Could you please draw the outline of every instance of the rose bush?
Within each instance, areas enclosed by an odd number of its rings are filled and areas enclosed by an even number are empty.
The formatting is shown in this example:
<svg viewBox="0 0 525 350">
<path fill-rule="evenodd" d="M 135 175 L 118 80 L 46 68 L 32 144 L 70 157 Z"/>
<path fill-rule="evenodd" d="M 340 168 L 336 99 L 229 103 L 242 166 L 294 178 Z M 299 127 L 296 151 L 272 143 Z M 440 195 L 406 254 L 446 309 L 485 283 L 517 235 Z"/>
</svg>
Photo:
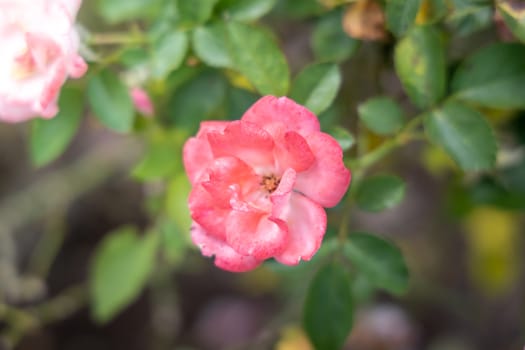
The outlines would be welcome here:
<svg viewBox="0 0 525 350">
<path fill-rule="evenodd" d="M 222 269 L 239 272 L 253 269 L 267 259 L 274 258 L 285 265 L 295 265 L 302 260 L 309 260 L 319 248 L 326 229 L 326 214 L 323 207 L 333 207 L 340 201 L 347 189 L 350 181 L 350 171 L 344 167 L 341 148 L 335 139 L 321 131 L 317 117 L 306 108 L 285 97 L 265 96 L 257 102 L 237 121 L 213 121 L 203 122 L 196 137 L 189 139 L 184 147 L 183 155 L 185 168 L 193 187 L 189 197 L 189 205 L 193 221 L 192 230 L 192 239 L 206 256 L 215 256 L 215 264 Z"/>
<path fill-rule="evenodd" d="M 77 53 L 79 42 L 74 26 L 75 17 L 81 3 L 81 0 L 0 0 L 0 44 L 3 51 L 0 57 L 0 120 L 8 122 L 20 122 L 39 116 L 46 118 L 52 118 L 58 112 L 57 101 L 61 86 L 68 76 L 77 78 L 83 75 L 87 68 L 86 63 Z"/>
</svg>

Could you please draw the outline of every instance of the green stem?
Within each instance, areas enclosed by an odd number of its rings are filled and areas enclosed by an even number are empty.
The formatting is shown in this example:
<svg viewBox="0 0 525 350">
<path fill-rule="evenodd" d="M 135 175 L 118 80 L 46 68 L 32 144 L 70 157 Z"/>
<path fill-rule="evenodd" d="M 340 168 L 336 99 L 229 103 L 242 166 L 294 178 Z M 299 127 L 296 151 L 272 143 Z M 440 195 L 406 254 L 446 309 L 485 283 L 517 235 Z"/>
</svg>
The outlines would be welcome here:
<svg viewBox="0 0 525 350">
<path fill-rule="evenodd" d="M 147 37 L 141 33 L 133 31 L 135 32 L 111 33 L 101 33 L 91 34 L 88 40 L 88 45 L 131 45 L 142 44 L 147 42 Z"/>
<path fill-rule="evenodd" d="M 381 146 L 366 154 L 357 160 L 350 160 L 347 165 L 357 173 L 365 172 L 373 165 L 382 159 L 396 148 L 416 139 L 421 139 L 421 134 L 413 131 L 421 124 L 424 115 L 419 115 L 415 117 L 393 138 L 384 142 Z"/>
<path fill-rule="evenodd" d="M 411 120 L 396 136 L 391 139 L 386 141 L 377 148 L 360 157 L 360 159 L 348 161 L 346 165 L 352 170 L 352 182 L 349 192 L 346 197 L 342 217 L 338 234 L 338 238 L 342 246 L 345 241 L 347 236 L 350 217 L 349 213 L 354 201 L 354 189 L 358 188 L 361 181 L 368 170 L 379 161 L 385 157 L 400 146 L 402 146 L 414 140 L 423 138 L 420 132 L 414 132 L 420 125 L 423 119 L 423 115 L 418 115 Z"/>
</svg>

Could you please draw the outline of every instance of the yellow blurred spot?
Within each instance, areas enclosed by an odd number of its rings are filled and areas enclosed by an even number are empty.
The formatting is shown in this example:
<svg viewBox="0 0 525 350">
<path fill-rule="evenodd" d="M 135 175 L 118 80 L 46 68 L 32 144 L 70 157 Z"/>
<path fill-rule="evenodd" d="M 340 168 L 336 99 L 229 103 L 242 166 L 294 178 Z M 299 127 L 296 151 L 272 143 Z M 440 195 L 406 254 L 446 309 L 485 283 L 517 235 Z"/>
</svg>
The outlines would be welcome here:
<svg viewBox="0 0 525 350">
<path fill-rule="evenodd" d="M 523 3 L 523 1 L 511 0 L 499 0 L 498 5 L 502 10 L 506 12 L 511 16 L 520 21 L 524 19 L 525 19 L 525 7 Z"/>
<path fill-rule="evenodd" d="M 416 24 L 420 25 L 425 24 L 431 20 L 432 18 L 433 11 L 433 7 L 432 0 L 423 0 L 420 7 L 416 17 Z"/>
<path fill-rule="evenodd" d="M 343 28 L 346 33 L 353 38 L 374 41 L 386 39 L 385 21 L 385 17 L 382 7 L 374 0 L 359 0 L 354 4 L 349 6 L 346 11 L 343 20 Z"/>
<path fill-rule="evenodd" d="M 487 117 L 487 118 L 490 123 L 495 126 L 497 126 L 506 123 L 516 115 L 516 111 L 484 108 L 480 111 Z"/>
<path fill-rule="evenodd" d="M 475 210 L 466 218 L 465 222 L 469 269 L 474 282 L 482 289 L 489 294 L 496 295 L 504 293 L 510 288 L 518 273 L 518 253 L 516 248 L 518 241 L 519 222 L 515 214 L 497 209 L 482 207 Z"/>
<path fill-rule="evenodd" d="M 230 70 L 226 70 L 226 76 L 231 84 L 236 87 L 247 90 L 252 92 L 256 92 L 253 86 L 248 80 L 245 76 L 235 71 Z"/>
<path fill-rule="evenodd" d="M 422 158 L 423 162 L 428 170 L 434 175 L 442 175 L 452 170 L 457 170 L 457 166 L 454 162 L 443 150 L 438 147 L 432 145 L 428 145 L 424 150 L 422 154 Z"/>
<path fill-rule="evenodd" d="M 278 287 L 279 283 L 279 278 L 274 272 L 267 268 L 263 267 L 256 269 L 251 272 L 243 274 L 239 276 L 239 282 L 242 288 L 246 291 L 253 295 L 262 294 L 273 291 Z"/>
<path fill-rule="evenodd" d="M 275 350 L 314 350 L 307 337 L 303 330 L 297 326 L 288 326 L 282 331 L 282 335 L 280 339 L 276 345 Z"/>
</svg>

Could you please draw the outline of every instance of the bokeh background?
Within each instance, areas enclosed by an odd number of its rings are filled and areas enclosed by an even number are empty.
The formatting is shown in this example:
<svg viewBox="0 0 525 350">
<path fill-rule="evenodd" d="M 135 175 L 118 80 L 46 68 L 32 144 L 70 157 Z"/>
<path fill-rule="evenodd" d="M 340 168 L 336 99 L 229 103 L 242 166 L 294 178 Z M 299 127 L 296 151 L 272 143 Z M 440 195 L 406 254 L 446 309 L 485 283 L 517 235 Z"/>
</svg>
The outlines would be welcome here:
<svg viewBox="0 0 525 350">
<path fill-rule="evenodd" d="M 525 114 L 487 112 L 502 141 L 502 152 L 511 165 L 504 171 L 466 175 L 440 150 L 423 141 L 413 143 L 395 152 L 374 168 L 373 172 L 389 171 L 397 174 L 407 181 L 407 194 L 402 205 L 379 214 L 370 214 L 355 209 L 349 213 L 351 228 L 382 233 L 401 247 L 410 271 L 410 290 L 399 298 L 380 291 L 369 295 L 367 282 L 356 278 L 352 287 L 358 304 L 352 333 L 347 342 L 346 350 L 517 350 L 525 346 L 525 231 L 523 209 L 525 205 Z M 87 279 L 94 250 L 103 237 L 112 230 L 129 223 L 143 229 L 150 225 L 154 194 L 166 190 L 162 183 L 141 183 L 129 174 L 144 152 L 143 142 L 138 137 L 118 135 L 104 128 L 87 114 L 79 132 L 64 155 L 47 167 L 36 169 L 28 159 L 28 125 L 0 125 L 0 298 L 11 305 L 28 306 L 53 297 Z M 271 262 L 251 273 L 233 274 L 217 269 L 195 249 L 186 249 L 189 232 L 176 232 L 170 259 L 157 267 L 149 287 L 124 311 L 106 325 L 99 325 L 92 321 L 86 304 L 65 318 L 43 325 L 23 336 L 16 350 L 193 349 L 253 349 L 306 350 L 312 348 L 301 328 L 302 303 L 313 271 L 307 263 L 290 269 Z M 335 106 L 319 117 L 326 126 L 334 120 L 353 131 L 357 131 L 357 105 L 372 96 L 386 94 L 402 102 L 407 111 L 413 111 L 392 67 L 393 40 L 387 38 L 356 44 L 353 56 L 341 64 L 344 79 Z M 262 21 L 276 32 L 293 72 L 298 72 L 313 59 L 312 34 L 326 9 L 316 2 L 283 1 Z M 480 12 L 463 19 L 456 34 L 450 37 L 448 56 L 452 65 L 460 58 L 502 37 L 490 14 Z M 210 82 L 230 86 L 230 78 L 216 73 L 203 73 L 201 83 L 183 87 L 167 97 L 168 105 L 179 103 L 190 91 L 200 99 L 210 102 Z M 91 2 L 85 1 L 79 21 L 88 28 L 104 31 L 104 25 Z M 241 117 L 225 100 L 210 105 L 207 115 Z M 370 134 L 367 142 L 373 147 L 382 140 Z M 239 112 L 249 106 L 249 98 L 240 103 Z M 180 154 L 172 153 L 173 162 L 180 162 Z M 194 65 L 194 58 L 188 57 L 185 64 Z M 334 235 L 336 228 L 330 227 L 327 236 Z M 6 326 L 0 320 L 0 331 Z"/>
</svg>

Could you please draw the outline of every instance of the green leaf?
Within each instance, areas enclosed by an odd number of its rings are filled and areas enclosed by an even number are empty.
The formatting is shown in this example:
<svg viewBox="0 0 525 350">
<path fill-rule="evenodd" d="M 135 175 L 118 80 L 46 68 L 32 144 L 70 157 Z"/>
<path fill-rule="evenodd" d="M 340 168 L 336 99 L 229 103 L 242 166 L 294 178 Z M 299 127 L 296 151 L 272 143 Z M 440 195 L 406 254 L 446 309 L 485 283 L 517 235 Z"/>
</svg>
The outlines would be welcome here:
<svg viewBox="0 0 525 350">
<path fill-rule="evenodd" d="M 519 188 L 513 188 L 505 184 L 505 186 L 494 179 L 486 177 L 480 180 L 469 189 L 470 201 L 470 207 L 467 209 L 474 209 L 475 207 L 486 206 L 494 207 L 509 210 L 525 210 L 525 192 L 520 190 Z M 523 187 L 523 176 L 519 179 L 520 181 Z"/>
<path fill-rule="evenodd" d="M 180 23 L 184 26 L 191 26 L 204 23 L 211 17 L 214 8 L 218 0 L 200 0 L 196 1 L 180 0 L 176 0 L 176 4 L 177 12 L 179 19 Z"/>
<path fill-rule="evenodd" d="M 83 96 L 82 92 L 76 89 L 64 87 L 61 92 L 58 104 L 59 108 L 58 114 L 53 118 L 48 120 L 40 119 L 36 119 L 32 121 L 31 129 L 30 148 L 32 162 L 37 166 L 42 166 L 52 161 L 61 155 L 70 142 L 77 131 L 81 120 L 83 108 Z"/>
<path fill-rule="evenodd" d="M 414 23 L 422 0 L 386 0 L 386 12 L 387 26 L 391 32 L 398 36 L 402 36 Z"/>
<path fill-rule="evenodd" d="M 409 273 L 401 252 L 398 248 L 391 243 L 383 239 L 371 234 L 362 232 L 352 232 L 344 246 L 344 252 L 347 257 L 368 279 L 372 284 L 378 288 L 384 289 L 397 295 L 405 293 L 408 288 L 409 282 Z"/>
<path fill-rule="evenodd" d="M 147 151 L 144 157 L 138 165 L 132 170 L 132 176 L 143 181 L 146 180 L 160 179 L 174 174 L 183 169 L 180 157 L 174 155 L 181 152 L 183 144 L 186 138 L 186 134 L 178 129 L 176 130 L 157 130 L 149 136 L 149 143 Z"/>
<path fill-rule="evenodd" d="M 175 224 L 178 230 L 183 234 L 187 235 L 189 234 L 192 221 L 187 201 L 191 190 L 191 185 L 185 173 L 181 173 L 173 178 L 168 187 L 166 197 L 166 210 L 170 218 Z"/>
<path fill-rule="evenodd" d="M 379 135 L 387 135 L 394 134 L 402 128 L 405 122 L 405 114 L 399 105 L 392 99 L 388 97 L 377 97 L 369 100 L 359 106 L 358 111 L 360 119 L 364 122 L 368 129 Z"/>
<path fill-rule="evenodd" d="M 132 19 L 152 17 L 163 7 L 163 0 L 99 0 L 97 3 L 99 12 L 106 21 L 110 23 L 116 23 Z"/>
<path fill-rule="evenodd" d="M 458 69 L 454 75 L 452 83 L 452 89 L 456 98 L 483 106 L 495 108 L 508 109 L 525 108 L 525 63 L 525 46 L 519 44 L 499 43 L 482 49 L 466 60 Z"/>
<path fill-rule="evenodd" d="M 523 7 L 523 4 L 516 1 L 508 0 L 501 0 L 497 2 L 499 11 L 502 15 L 504 20 L 508 27 L 517 38 L 523 42 L 525 42 L 525 7 Z"/>
<path fill-rule="evenodd" d="M 304 328 L 316 349 L 331 350 L 340 350 L 344 344 L 352 326 L 353 320 L 353 309 L 352 292 L 350 286 L 350 280 L 342 266 L 334 264 L 329 264 L 319 270 L 313 280 L 309 288 L 305 301 L 303 323 Z"/>
<path fill-rule="evenodd" d="M 410 30 L 407 34 L 397 45 L 395 52 L 395 65 L 397 73 L 410 99 L 420 108 L 425 108 L 434 105 L 442 99 L 445 93 L 446 81 L 446 75 L 445 56 L 443 44 L 438 31 L 434 28 L 430 26 L 418 26 Z"/>
<path fill-rule="evenodd" d="M 276 2 L 276 0 L 223 0 L 218 5 L 219 9 L 223 14 L 227 18 L 239 21 L 252 21 L 257 19 L 265 15 L 272 9 Z"/>
<path fill-rule="evenodd" d="M 230 46 L 230 53 L 232 57 L 234 65 L 238 71 L 247 77 L 247 78 L 262 95 L 269 95 L 284 96 L 288 93 L 290 76 L 288 65 L 285 56 L 276 44 L 271 34 L 263 28 L 245 24 L 233 22 L 227 22 L 227 28 Z"/>
<path fill-rule="evenodd" d="M 328 132 L 331 136 L 335 138 L 341 147 L 343 151 L 349 150 L 355 143 L 355 138 L 352 134 L 351 132 L 344 128 L 337 126 L 331 128 Z"/>
<path fill-rule="evenodd" d="M 276 5 L 275 10 L 276 15 L 284 18 L 293 19 L 299 19 L 316 16 L 326 12 L 326 8 L 323 6 L 319 0 L 279 0 Z"/>
<path fill-rule="evenodd" d="M 337 94 L 342 80 L 339 68 L 336 64 L 329 63 L 313 64 L 307 67 L 299 74 L 294 82 L 290 93 L 290 97 L 310 110 L 315 114 L 319 114 L 331 105 Z"/>
<path fill-rule="evenodd" d="M 134 117 L 134 110 L 128 89 L 117 75 L 110 70 L 106 69 L 93 76 L 88 83 L 87 94 L 90 105 L 95 115 L 104 125 L 113 130 L 119 132 L 129 132 L 132 128 Z"/>
<path fill-rule="evenodd" d="M 226 97 L 228 82 L 219 72 L 212 70 L 207 70 L 180 86 L 170 100 L 168 110 L 170 121 L 175 127 L 184 129 L 190 134 L 196 132 L 199 126 L 200 122 L 206 119 L 221 119 L 225 117 L 225 108 L 223 107 Z"/>
<path fill-rule="evenodd" d="M 227 115 L 228 119 L 235 120 L 241 118 L 251 105 L 252 106 L 260 97 L 260 96 L 252 92 L 246 90 L 233 87 L 228 88 L 227 100 L 228 110 Z"/>
<path fill-rule="evenodd" d="M 188 37 L 185 32 L 177 31 L 171 31 L 159 37 L 153 44 L 151 55 L 151 62 L 150 62 L 152 71 L 151 73 L 154 78 L 161 79 L 177 68 L 183 63 L 188 47 Z"/>
<path fill-rule="evenodd" d="M 448 2 L 449 6 L 449 14 L 447 21 L 452 25 L 455 32 L 462 36 L 465 36 L 483 29 L 491 25 L 493 18 L 493 11 L 491 1 L 481 0 L 453 0 Z"/>
<path fill-rule="evenodd" d="M 137 66 L 141 66 L 146 65 L 149 59 L 149 52 L 145 48 L 141 47 L 130 47 L 123 50 L 120 56 L 120 62 L 128 69 L 133 69 L 137 67 Z"/>
<path fill-rule="evenodd" d="M 464 170 L 483 170 L 492 168 L 495 164 L 497 148 L 497 143 L 493 132 L 490 126 L 483 116 L 479 112 L 457 102 L 450 102 L 445 104 L 442 108 L 431 111 L 426 117 L 424 122 L 425 130 L 431 140 L 432 141 L 443 148 Z"/>
<path fill-rule="evenodd" d="M 357 203 L 360 208 L 367 211 L 376 212 L 391 208 L 399 204 L 403 199 L 405 194 L 406 188 L 404 181 L 396 176 L 386 175 L 377 175 L 366 179 L 362 182 L 357 191 L 356 198 Z"/>
<path fill-rule="evenodd" d="M 154 266 L 158 235 L 149 234 L 143 237 L 139 237 L 133 228 L 122 228 L 110 234 L 101 242 L 95 254 L 90 277 L 90 295 L 92 306 L 92 315 L 97 322 L 104 323 L 110 320 L 138 296 L 145 285 Z"/>
<path fill-rule="evenodd" d="M 199 27 L 194 30 L 192 40 L 194 49 L 196 54 L 203 62 L 212 67 L 233 68 L 233 61 L 228 49 L 228 42 L 226 24 L 222 21 L 218 21 L 205 26 Z"/>
<path fill-rule="evenodd" d="M 360 42 L 350 37 L 343 31 L 342 24 L 343 12 L 339 10 L 322 17 L 318 22 L 314 28 L 311 39 L 311 43 L 312 49 L 317 60 L 322 61 L 326 61 L 341 62 L 351 57 L 356 52 Z"/>
<path fill-rule="evenodd" d="M 163 251 L 163 258 L 171 264 L 176 265 L 183 262 L 184 254 L 191 245 L 189 231 L 180 231 L 176 224 L 169 220 L 163 219 L 159 224 L 158 222 L 156 229 L 161 237 L 162 239 L 161 247 Z"/>
</svg>

